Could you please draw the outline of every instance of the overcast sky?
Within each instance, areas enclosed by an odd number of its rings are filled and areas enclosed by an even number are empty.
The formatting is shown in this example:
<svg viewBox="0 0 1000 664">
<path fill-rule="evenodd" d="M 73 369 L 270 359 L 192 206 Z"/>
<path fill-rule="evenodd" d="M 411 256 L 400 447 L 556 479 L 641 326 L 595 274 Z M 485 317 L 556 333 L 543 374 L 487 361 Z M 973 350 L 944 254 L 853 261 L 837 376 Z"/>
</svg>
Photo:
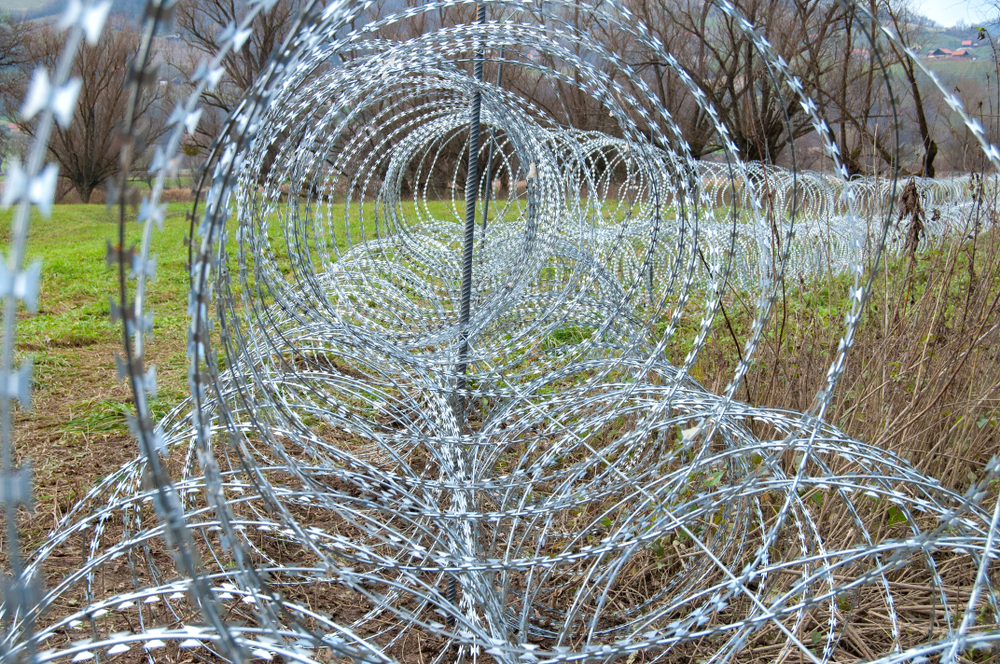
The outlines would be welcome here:
<svg viewBox="0 0 1000 664">
<path fill-rule="evenodd" d="M 971 26 L 972 25 L 994 18 L 998 13 L 992 0 L 913 0 L 913 8 L 917 11 L 945 27 L 950 27 L 962 19 Z"/>
</svg>

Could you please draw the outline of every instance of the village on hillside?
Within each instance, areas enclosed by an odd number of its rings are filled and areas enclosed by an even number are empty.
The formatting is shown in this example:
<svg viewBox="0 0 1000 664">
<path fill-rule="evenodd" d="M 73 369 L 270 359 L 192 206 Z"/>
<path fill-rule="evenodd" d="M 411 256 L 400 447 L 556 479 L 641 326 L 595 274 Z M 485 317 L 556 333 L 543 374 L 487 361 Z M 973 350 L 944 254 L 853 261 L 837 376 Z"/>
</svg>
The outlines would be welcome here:
<svg viewBox="0 0 1000 664">
<path fill-rule="evenodd" d="M 966 61 L 994 59 L 994 26 L 970 26 L 961 22 L 950 29 L 927 25 L 921 26 L 921 39 L 923 43 L 917 50 L 926 60 L 951 60 Z"/>
<path fill-rule="evenodd" d="M 952 50 L 942 47 L 936 48 L 926 54 L 926 58 L 967 58 L 976 59 L 974 53 L 979 44 L 971 40 L 962 40 L 962 49 Z"/>
</svg>

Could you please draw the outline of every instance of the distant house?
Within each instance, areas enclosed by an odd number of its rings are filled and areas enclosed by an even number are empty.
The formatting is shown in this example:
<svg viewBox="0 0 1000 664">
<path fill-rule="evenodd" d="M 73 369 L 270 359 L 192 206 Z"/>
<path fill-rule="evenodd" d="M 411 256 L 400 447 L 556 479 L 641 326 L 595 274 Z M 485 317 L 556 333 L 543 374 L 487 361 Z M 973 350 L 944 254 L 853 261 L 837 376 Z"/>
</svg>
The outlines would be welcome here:
<svg viewBox="0 0 1000 664">
<path fill-rule="evenodd" d="M 962 47 L 974 48 L 978 47 L 979 43 L 972 40 L 964 40 L 960 43 Z"/>
<path fill-rule="evenodd" d="M 971 57 L 967 50 L 961 49 L 963 50 L 956 50 L 951 53 L 951 57 L 958 58 L 966 58 Z"/>
<path fill-rule="evenodd" d="M 938 48 L 928 53 L 928 57 L 945 57 L 953 55 L 953 53 L 950 49 L 944 48 Z"/>
</svg>

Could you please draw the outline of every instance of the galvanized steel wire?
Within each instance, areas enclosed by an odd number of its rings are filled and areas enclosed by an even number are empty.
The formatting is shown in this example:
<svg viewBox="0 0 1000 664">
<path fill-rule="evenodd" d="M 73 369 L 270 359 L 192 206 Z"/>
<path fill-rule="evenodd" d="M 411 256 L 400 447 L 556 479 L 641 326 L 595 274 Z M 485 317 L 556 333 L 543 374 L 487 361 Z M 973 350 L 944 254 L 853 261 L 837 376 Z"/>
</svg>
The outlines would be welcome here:
<svg viewBox="0 0 1000 664">
<path fill-rule="evenodd" d="M 143 353 L 151 324 L 143 305 L 164 184 L 184 136 L 199 124 L 198 95 L 219 82 L 221 58 L 244 41 L 259 1 L 213 61 L 202 64 L 193 94 L 177 109 L 153 170 L 157 179 L 139 214 L 145 237 L 136 257 L 119 261 L 125 361 L 138 413 L 131 423 L 142 455 L 94 487 L 27 561 L 9 548 L 17 589 L 29 588 L 47 559 L 73 546 L 86 551 L 78 571 L 36 595 L 5 590 L 2 661 L 81 661 L 130 653 L 209 660 L 402 661 L 560 661 L 666 660 L 710 643 L 711 662 L 744 658 L 762 629 L 777 629 L 784 644 L 776 656 L 833 662 L 851 625 L 850 598 L 870 589 L 880 594 L 894 646 L 874 656 L 883 663 L 954 657 L 997 642 L 997 592 L 988 570 L 996 555 L 997 504 L 981 504 L 998 468 L 993 461 L 963 495 L 947 489 L 894 454 L 849 437 L 824 421 L 879 259 L 903 248 L 891 209 L 899 183 L 743 163 L 716 120 L 727 153 L 720 164 L 691 159 L 680 130 L 627 63 L 568 21 L 570 3 L 487 3 L 487 18 L 398 40 L 394 29 L 456 3 L 434 2 L 371 18 L 355 3 L 307 4 L 288 38 L 213 144 L 192 241 L 189 348 L 191 397 L 154 426 L 147 396 L 155 384 Z M 807 414 L 742 404 L 736 397 L 783 279 L 809 280 L 827 272 L 850 274 L 852 296 L 840 346 Z M 615 136 L 560 126 L 531 102 L 469 70 L 477 51 L 493 64 L 579 84 L 618 123 Z M 756 299 L 756 319 L 737 371 L 717 395 L 689 375 L 729 288 Z M 901 569 L 916 570 L 935 597 L 943 629 L 904 647 L 894 598 Z M 949 231 L 973 203 L 968 180 L 919 180 L 922 198 L 940 213 L 927 224 L 924 243 Z M 589 8 L 609 30 L 620 31 L 673 62 L 621 5 L 604 2 Z M 943 558 L 960 561 L 977 578 L 972 596 L 950 594 L 940 570 Z M 902 527 L 892 538 L 874 538 L 869 517 L 877 504 L 889 504 Z M 801 92 L 785 64 L 755 35 L 773 80 Z M 66 52 L 106 6 L 80 4 Z M 8 288 L 3 370 L 8 377 L 17 291 Z M 4 474 L 9 478 L 9 394 L 3 394 Z M 105 588 L 101 574 L 126 567 L 132 584 Z M 153 2 L 144 28 L 153 35 L 170 8 Z M 470 153 L 489 158 L 484 175 L 449 155 Z M 151 84 L 148 49 L 136 63 L 137 85 Z M 24 237 L 17 236 L 8 270 L 20 274 Z M 826 533 L 834 511 L 851 537 Z M 689 335 L 683 356 L 670 342 Z M 739 15 L 723 0 L 712 11 Z M 23 194 L 21 211 L 41 202 Z M 472 117 L 484 126 L 470 142 Z M 467 219 L 483 218 L 470 238 Z M 803 101 L 818 128 L 824 121 Z"/>
</svg>

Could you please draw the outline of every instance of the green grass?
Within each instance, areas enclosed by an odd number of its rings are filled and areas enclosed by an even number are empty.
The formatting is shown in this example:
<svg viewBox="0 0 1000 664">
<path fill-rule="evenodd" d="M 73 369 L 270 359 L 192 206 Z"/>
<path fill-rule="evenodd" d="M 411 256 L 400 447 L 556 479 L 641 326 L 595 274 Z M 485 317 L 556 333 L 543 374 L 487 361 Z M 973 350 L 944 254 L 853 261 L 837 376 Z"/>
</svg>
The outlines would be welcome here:
<svg viewBox="0 0 1000 664">
<path fill-rule="evenodd" d="M 166 189 L 181 187 L 192 187 L 197 185 L 199 179 L 194 175 L 182 174 L 175 177 L 171 177 L 166 180 L 165 187 Z M 149 192 L 151 180 L 141 178 L 131 178 L 129 181 L 129 186 L 143 192 Z"/>
<path fill-rule="evenodd" d="M 123 432 L 126 414 L 133 410 L 129 404 L 112 399 L 97 399 L 90 402 L 83 402 L 83 410 L 67 419 L 60 429 L 65 432 L 71 434 L 83 434 Z M 152 417 L 157 420 L 166 414 L 171 408 L 170 400 L 158 398 L 150 401 L 150 409 Z"/>
<path fill-rule="evenodd" d="M 996 75 L 996 64 L 992 59 L 992 54 L 988 48 L 980 47 L 976 53 L 976 60 L 927 59 L 922 61 L 930 70 L 943 77 L 952 77 L 969 78 L 982 77 L 986 75 Z"/>
<path fill-rule="evenodd" d="M 56 205 L 50 218 L 32 217 L 27 250 L 28 261 L 42 260 L 42 278 L 38 315 L 22 314 L 17 326 L 18 354 L 33 358 L 35 388 L 43 407 L 47 399 L 56 399 L 51 409 L 52 426 L 68 435 L 126 431 L 124 413 L 131 408 L 126 385 L 117 385 L 114 353 L 121 350 L 121 324 L 111 320 L 109 300 L 118 301 L 118 274 L 106 265 L 107 241 L 117 244 L 117 211 L 103 205 Z M 156 368 L 159 393 L 152 406 L 155 415 L 163 414 L 187 395 L 187 334 L 188 250 L 184 240 L 190 229 L 186 217 L 190 203 L 169 203 L 163 230 L 154 232 L 152 250 L 157 259 L 156 279 L 148 284 L 145 312 L 154 314 L 154 331 L 147 347 L 147 362 Z M 348 220 L 341 204 L 329 210 L 332 235 L 339 249 L 386 232 L 385 211 L 366 202 L 363 222 L 355 205 Z M 427 217 L 462 224 L 464 215 L 457 200 L 420 202 L 419 212 L 413 202 L 403 202 L 397 212 L 407 226 Z M 282 224 L 286 208 L 283 202 L 269 215 L 267 232 L 273 260 L 286 277 L 292 273 Z M 582 327 L 557 331 L 542 343 L 543 350 L 584 340 L 593 329 Z M 619 221 L 625 208 L 610 200 L 598 212 L 607 221 Z M 141 227 L 129 221 L 126 247 L 139 244 Z M 236 233 L 230 227 L 229 264 L 235 269 Z M 13 211 L 0 211 L 0 232 L 7 234 Z M 491 224 L 503 223 L 492 204 L 489 217 Z M 319 268 L 318 255 L 312 251 L 314 267 Z M 241 287 L 234 278 L 233 288 Z"/>
<path fill-rule="evenodd" d="M 49 421 L 48 426 L 69 435 L 104 433 L 124 434 L 127 430 L 124 414 L 130 408 L 127 389 L 117 382 L 114 354 L 121 346 L 121 323 L 111 321 L 109 299 L 118 300 L 118 273 L 107 266 L 107 241 L 117 242 L 116 212 L 101 205 L 56 205 L 49 219 L 33 215 L 27 249 L 27 261 L 41 260 L 43 270 L 37 315 L 21 314 L 16 331 L 18 355 L 32 358 L 36 411 L 29 416 Z M 189 229 L 185 218 L 186 204 L 170 204 L 163 231 L 156 234 L 154 242 L 158 265 L 156 279 L 148 285 L 147 310 L 154 313 L 156 326 L 149 348 L 149 361 L 156 366 L 160 391 L 152 409 L 157 416 L 183 398 L 186 372 L 185 349 L 187 296 L 187 250 L 182 240 Z M 140 227 L 133 222 L 129 223 L 126 247 L 140 242 Z M 0 212 L 0 229 L 8 236 L 12 210 Z"/>
<path fill-rule="evenodd" d="M 109 300 L 119 300 L 118 274 L 106 264 L 107 243 L 118 244 L 117 210 L 100 205 L 54 205 L 51 217 L 46 219 L 35 213 L 31 219 L 26 261 L 42 260 L 42 273 L 38 314 L 21 313 L 16 330 L 18 356 L 33 358 L 36 401 L 58 400 L 51 411 L 52 426 L 69 435 L 126 431 L 124 413 L 129 410 L 127 390 L 117 386 L 114 352 L 120 352 L 122 341 L 121 323 L 111 321 Z M 156 366 L 159 394 L 152 404 L 153 415 L 162 415 L 187 394 L 186 340 L 187 336 L 188 249 L 184 241 L 190 229 L 186 216 L 190 203 L 168 203 L 163 230 L 154 232 L 151 250 L 157 259 L 156 279 L 147 285 L 146 312 L 154 314 L 154 331 L 147 348 L 148 363 Z M 333 206 L 332 234 L 340 251 L 364 238 L 373 239 L 377 231 L 373 204 L 364 205 L 364 222 L 358 219 L 356 206 L 346 222 L 342 205 Z M 268 219 L 268 235 L 273 258 L 286 275 L 292 272 L 282 226 L 285 207 L 283 202 Z M 429 201 L 418 216 L 411 201 L 402 204 L 398 212 L 408 225 L 420 217 L 460 221 L 451 201 Z M 125 247 L 140 244 L 141 227 L 130 220 Z M 7 239 L 13 210 L 0 211 L 0 232 Z M 230 227 L 229 262 L 234 268 L 237 255 L 234 230 Z M 490 220 L 496 221 L 495 210 L 491 207 Z M 104 392 L 117 390 L 112 398 Z M 384 221 L 378 231 L 385 234 Z"/>
<path fill-rule="evenodd" d="M 117 238 L 117 226 L 114 222 L 114 213 L 103 206 L 79 205 L 55 206 L 51 219 L 43 219 L 36 214 L 32 221 L 27 251 L 28 261 L 40 259 L 42 263 L 42 280 L 38 315 L 22 319 L 17 327 L 20 344 L 37 349 L 89 346 L 119 335 L 118 326 L 110 321 L 109 297 L 117 297 L 117 274 L 107 267 L 107 242 Z M 182 241 L 189 227 L 184 218 L 185 204 L 171 204 L 168 210 L 163 232 L 156 236 L 158 260 L 157 278 L 151 286 L 148 302 L 151 310 L 174 314 L 186 312 L 187 277 L 184 266 L 188 255 Z M 137 244 L 140 238 L 138 226 L 132 222 L 126 245 Z M 11 212 L 6 210 L 0 216 L 0 226 L 5 230 L 9 227 Z"/>
<path fill-rule="evenodd" d="M 586 326 L 573 325 L 558 329 L 549 334 L 541 343 L 541 350 L 547 350 L 566 345 L 573 345 L 583 343 L 589 340 L 597 328 L 590 326 Z"/>
</svg>

